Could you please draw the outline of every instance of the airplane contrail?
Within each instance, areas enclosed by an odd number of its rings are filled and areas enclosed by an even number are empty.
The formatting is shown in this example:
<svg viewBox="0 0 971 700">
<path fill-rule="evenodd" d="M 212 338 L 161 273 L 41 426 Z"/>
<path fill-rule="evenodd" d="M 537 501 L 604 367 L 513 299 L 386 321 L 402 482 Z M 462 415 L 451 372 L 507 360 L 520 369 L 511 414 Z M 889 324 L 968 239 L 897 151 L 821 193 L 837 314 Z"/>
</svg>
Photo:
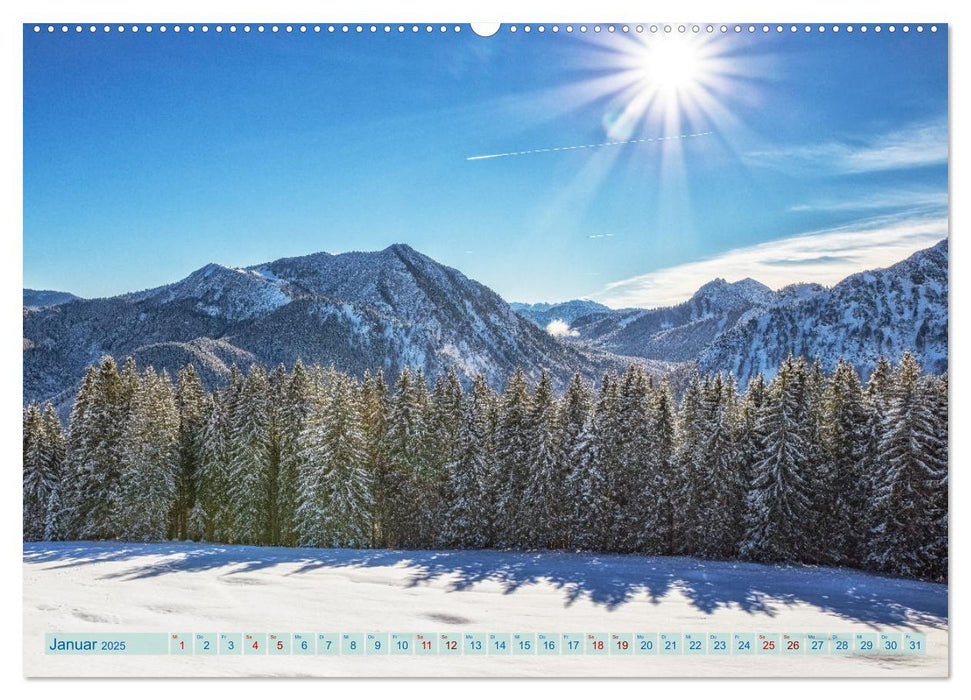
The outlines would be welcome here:
<svg viewBox="0 0 971 700">
<path fill-rule="evenodd" d="M 472 161 L 552 152 L 604 147 L 653 142 L 699 137 L 711 135 L 711 131 L 667 136 L 616 141 L 582 145 L 577 145 L 526 150 L 492 154 L 468 156 L 466 161 Z"/>
</svg>

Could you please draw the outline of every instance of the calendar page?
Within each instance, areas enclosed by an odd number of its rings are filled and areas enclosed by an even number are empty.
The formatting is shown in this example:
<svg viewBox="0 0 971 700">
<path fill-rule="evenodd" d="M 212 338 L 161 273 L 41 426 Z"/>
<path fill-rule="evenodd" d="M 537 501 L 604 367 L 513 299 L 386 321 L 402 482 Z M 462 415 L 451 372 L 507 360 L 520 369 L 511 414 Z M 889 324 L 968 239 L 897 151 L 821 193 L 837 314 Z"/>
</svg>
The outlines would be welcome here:
<svg viewBox="0 0 971 700">
<path fill-rule="evenodd" d="M 28 22 L 23 25 L 23 667 L 26 677 L 128 676 L 944 677 L 948 676 L 948 24 L 924 23 L 339 23 L 308 22 Z"/>
</svg>

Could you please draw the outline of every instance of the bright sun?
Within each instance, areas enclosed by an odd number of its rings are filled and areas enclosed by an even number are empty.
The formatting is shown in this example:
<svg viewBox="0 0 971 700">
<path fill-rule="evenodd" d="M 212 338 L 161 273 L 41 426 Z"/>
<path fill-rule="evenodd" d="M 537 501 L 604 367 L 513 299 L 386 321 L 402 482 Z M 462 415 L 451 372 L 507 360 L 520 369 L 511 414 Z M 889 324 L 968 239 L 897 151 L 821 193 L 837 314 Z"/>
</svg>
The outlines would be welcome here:
<svg viewBox="0 0 971 700">
<path fill-rule="evenodd" d="M 609 137 L 620 140 L 629 138 L 643 127 L 669 136 L 691 124 L 710 123 L 724 112 L 719 100 L 729 89 L 734 62 L 722 52 L 718 42 L 711 37 L 676 34 L 645 37 L 634 37 L 609 47 L 610 63 L 618 70 L 604 84 L 614 94 L 611 103 L 604 116 L 604 126 Z"/>
<path fill-rule="evenodd" d="M 642 79 L 646 88 L 652 88 L 666 92 L 675 92 L 694 88 L 704 69 L 698 46 L 687 40 L 681 39 L 664 39 L 646 48 L 641 57 L 642 63 Z"/>
</svg>

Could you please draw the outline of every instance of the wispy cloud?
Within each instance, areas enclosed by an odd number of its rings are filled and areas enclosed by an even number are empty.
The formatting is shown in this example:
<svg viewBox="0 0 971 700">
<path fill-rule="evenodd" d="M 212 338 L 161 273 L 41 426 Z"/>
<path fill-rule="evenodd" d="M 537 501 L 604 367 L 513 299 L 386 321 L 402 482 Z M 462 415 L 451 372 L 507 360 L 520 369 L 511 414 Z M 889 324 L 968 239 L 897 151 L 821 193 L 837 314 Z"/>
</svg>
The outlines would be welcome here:
<svg viewBox="0 0 971 700">
<path fill-rule="evenodd" d="M 788 171 L 826 171 L 838 174 L 855 174 L 921 167 L 946 163 L 948 155 L 947 122 L 943 118 L 911 124 L 894 130 L 853 139 L 833 140 L 805 145 L 786 146 L 747 153 L 744 159 L 751 165 L 777 168 Z"/>
<path fill-rule="evenodd" d="M 612 238 L 616 235 L 612 233 L 604 233 L 602 234 L 594 234 L 588 235 L 588 239 L 597 239 Z"/>
<path fill-rule="evenodd" d="M 947 236 L 948 224 L 946 216 L 908 213 L 874 218 L 848 225 L 799 235 L 747 247 L 734 249 L 708 259 L 675 266 L 609 284 L 592 298 L 613 308 L 640 307 L 648 308 L 676 304 L 688 298 L 703 284 L 717 277 L 726 277 L 731 281 L 751 277 L 775 289 L 797 282 L 812 282 L 831 285 L 851 274 L 864 270 L 889 266 L 918 250 L 930 246 Z"/>
<path fill-rule="evenodd" d="M 853 199 L 818 199 L 794 206 L 788 209 L 793 212 L 857 212 L 897 209 L 943 208 L 947 206 L 948 196 L 945 190 L 932 191 L 888 190 Z"/>
</svg>

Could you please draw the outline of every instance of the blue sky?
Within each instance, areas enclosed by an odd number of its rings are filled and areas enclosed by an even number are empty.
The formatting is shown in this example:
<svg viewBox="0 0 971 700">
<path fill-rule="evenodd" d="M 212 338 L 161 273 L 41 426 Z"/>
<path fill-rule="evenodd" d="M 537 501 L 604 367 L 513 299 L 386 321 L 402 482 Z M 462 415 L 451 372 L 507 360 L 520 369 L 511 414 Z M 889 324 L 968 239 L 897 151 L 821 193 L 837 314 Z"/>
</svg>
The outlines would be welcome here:
<svg viewBox="0 0 971 700">
<path fill-rule="evenodd" d="M 485 39 L 468 31 L 426 34 L 230 33 L 36 33 L 24 28 L 24 286 L 103 296 L 170 283 L 211 261 L 235 267 L 319 251 L 374 250 L 402 241 L 486 284 L 511 301 L 555 301 L 587 296 L 615 306 L 651 306 L 678 301 L 712 277 L 754 277 L 774 287 L 797 281 L 835 282 L 848 273 L 893 262 L 947 235 L 947 33 L 941 31 L 735 34 L 697 37 L 504 31 Z M 632 143 L 469 160 L 476 156 L 616 142 Z"/>
</svg>

